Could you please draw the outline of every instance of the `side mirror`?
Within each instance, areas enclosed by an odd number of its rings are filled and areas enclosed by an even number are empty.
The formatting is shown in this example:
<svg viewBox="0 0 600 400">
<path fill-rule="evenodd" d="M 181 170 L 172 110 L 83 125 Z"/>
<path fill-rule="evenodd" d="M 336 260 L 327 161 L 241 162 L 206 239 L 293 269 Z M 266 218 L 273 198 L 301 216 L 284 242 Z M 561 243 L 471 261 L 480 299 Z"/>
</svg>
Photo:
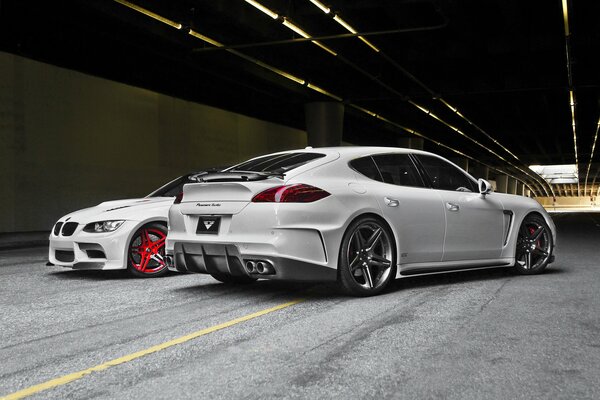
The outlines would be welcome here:
<svg viewBox="0 0 600 400">
<path fill-rule="evenodd" d="M 478 186 L 480 194 L 483 196 L 492 192 L 492 188 L 491 184 L 487 181 L 483 179 L 479 178 L 481 179 L 478 179 Z"/>
</svg>

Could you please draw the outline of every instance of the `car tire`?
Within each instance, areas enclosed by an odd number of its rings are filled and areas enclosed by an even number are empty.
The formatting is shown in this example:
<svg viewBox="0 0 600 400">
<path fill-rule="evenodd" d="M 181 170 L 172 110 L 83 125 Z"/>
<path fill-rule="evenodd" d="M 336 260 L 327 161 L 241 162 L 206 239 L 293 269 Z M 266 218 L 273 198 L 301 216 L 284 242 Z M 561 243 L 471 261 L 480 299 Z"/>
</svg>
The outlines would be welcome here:
<svg viewBox="0 0 600 400">
<path fill-rule="evenodd" d="M 396 250 L 392 232 L 384 222 L 377 218 L 368 216 L 358 218 L 352 222 L 346 231 L 341 243 L 338 265 L 338 280 L 343 289 L 349 294 L 362 297 L 375 295 L 382 292 L 396 276 Z"/>
<path fill-rule="evenodd" d="M 541 273 L 547 266 L 551 260 L 553 249 L 553 240 L 552 233 L 544 218 L 536 214 L 531 214 L 525 218 L 519 229 L 515 254 L 515 262 L 514 269 L 518 274 L 529 275 Z"/>
<path fill-rule="evenodd" d="M 130 275 L 140 278 L 151 278 L 164 276 L 169 273 L 165 260 L 165 241 L 167 234 L 167 230 L 166 226 L 160 223 L 155 222 L 144 225 L 137 230 L 132 237 L 128 245 L 127 260 L 127 269 Z"/>
<path fill-rule="evenodd" d="M 215 279 L 223 283 L 234 284 L 248 284 L 253 283 L 258 279 L 250 276 L 235 276 L 223 274 L 214 273 L 209 274 Z"/>
</svg>

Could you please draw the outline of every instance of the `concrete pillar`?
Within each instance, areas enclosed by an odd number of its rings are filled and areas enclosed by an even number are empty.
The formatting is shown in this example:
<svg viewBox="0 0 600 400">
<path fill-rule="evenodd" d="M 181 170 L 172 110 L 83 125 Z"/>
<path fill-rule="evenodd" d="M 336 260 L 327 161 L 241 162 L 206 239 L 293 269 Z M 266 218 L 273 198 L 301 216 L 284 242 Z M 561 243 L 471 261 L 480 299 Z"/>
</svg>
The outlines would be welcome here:
<svg viewBox="0 0 600 400">
<path fill-rule="evenodd" d="M 421 150 L 423 150 L 424 143 L 424 139 L 423 138 L 413 137 L 402 137 L 397 139 L 398 147 L 414 149 Z"/>
<path fill-rule="evenodd" d="M 497 192 L 503 193 L 507 193 L 508 185 L 508 176 L 499 174 L 496 178 Z"/>
<path fill-rule="evenodd" d="M 468 171 L 471 175 L 477 179 L 481 178 L 487 180 L 489 179 L 489 171 L 488 167 L 477 163 L 471 163 L 469 166 L 469 171 Z"/>
<path fill-rule="evenodd" d="M 344 107 L 342 103 L 334 102 L 314 102 L 305 104 L 305 114 L 307 134 L 307 145 L 317 147 L 340 146 L 341 142 L 343 130 L 344 111 Z"/>
<path fill-rule="evenodd" d="M 518 180 L 517 185 L 516 194 L 522 196 L 524 196 L 524 189 L 525 187 L 523 183 L 519 181 Z"/>
<path fill-rule="evenodd" d="M 516 179 L 508 177 L 507 188 L 507 193 L 512 194 L 517 194 L 517 183 Z"/>
</svg>

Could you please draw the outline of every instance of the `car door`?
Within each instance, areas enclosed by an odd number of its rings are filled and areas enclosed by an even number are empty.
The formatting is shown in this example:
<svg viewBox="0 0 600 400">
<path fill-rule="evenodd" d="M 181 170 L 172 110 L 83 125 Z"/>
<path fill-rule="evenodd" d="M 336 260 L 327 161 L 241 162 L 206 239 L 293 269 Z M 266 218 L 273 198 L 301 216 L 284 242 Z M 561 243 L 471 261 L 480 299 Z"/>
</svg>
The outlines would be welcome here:
<svg viewBox="0 0 600 400">
<path fill-rule="evenodd" d="M 500 258 L 503 243 L 504 217 L 503 206 L 500 200 L 495 197 L 493 193 L 483 196 L 479 194 L 477 183 L 462 170 L 444 159 L 434 156 L 418 154 L 414 155 L 430 181 L 432 188 L 442 197 L 446 219 L 446 232 L 444 247 L 443 261 L 482 260 L 488 260 Z"/>
<path fill-rule="evenodd" d="M 394 232 L 400 245 L 398 253 L 398 260 L 399 264 L 434 262 L 440 262 L 442 258 L 445 227 L 445 221 L 443 205 L 440 196 L 430 189 L 425 187 L 424 183 L 413 162 L 408 154 L 395 153 L 375 155 L 351 161 L 350 166 L 368 178 L 361 182 L 370 194 L 376 197 L 379 205 L 385 217 L 393 226 Z"/>
</svg>

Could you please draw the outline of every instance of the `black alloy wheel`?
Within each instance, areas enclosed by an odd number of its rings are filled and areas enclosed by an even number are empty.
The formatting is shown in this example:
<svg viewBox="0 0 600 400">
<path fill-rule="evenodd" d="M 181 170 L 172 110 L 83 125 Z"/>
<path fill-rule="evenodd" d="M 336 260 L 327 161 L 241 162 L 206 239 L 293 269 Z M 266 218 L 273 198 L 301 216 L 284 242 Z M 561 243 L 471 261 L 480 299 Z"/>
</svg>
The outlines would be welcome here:
<svg viewBox="0 0 600 400">
<path fill-rule="evenodd" d="M 519 230 L 516 247 L 515 264 L 516 271 L 521 274 L 536 274 L 542 272 L 548 265 L 552 255 L 553 247 L 553 243 L 552 234 L 548 226 L 543 217 L 534 214 L 526 217 Z"/>
<path fill-rule="evenodd" d="M 395 254 L 395 247 L 391 231 L 383 222 L 376 218 L 367 216 L 355 220 L 348 228 L 342 240 L 338 265 L 338 278 L 344 290 L 350 294 L 358 296 L 369 296 L 381 293 L 395 277 L 396 273 Z"/>
</svg>

